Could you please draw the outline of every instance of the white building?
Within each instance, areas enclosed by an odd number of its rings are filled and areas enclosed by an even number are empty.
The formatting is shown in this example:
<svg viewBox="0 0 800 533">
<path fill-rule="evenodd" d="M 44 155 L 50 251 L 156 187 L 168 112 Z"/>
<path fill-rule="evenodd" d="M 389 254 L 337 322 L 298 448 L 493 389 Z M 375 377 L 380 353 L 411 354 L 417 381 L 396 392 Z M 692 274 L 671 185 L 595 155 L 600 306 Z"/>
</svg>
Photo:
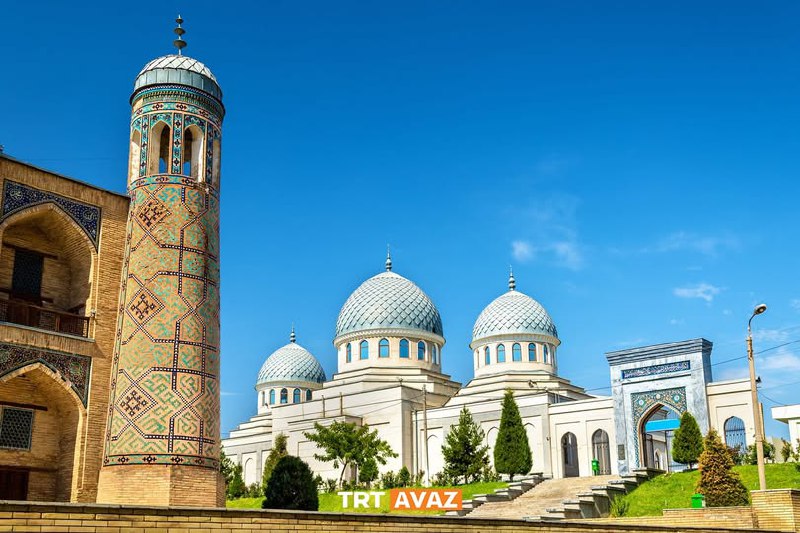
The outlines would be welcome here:
<svg viewBox="0 0 800 533">
<path fill-rule="evenodd" d="M 703 432 L 715 426 L 731 446 L 752 444 L 754 431 L 748 380 L 712 383 L 710 362 L 711 342 L 701 339 L 607 353 L 611 374 L 612 396 L 594 396 L 557 374 L 560 341 L 554 321 L 537 301 L 517 290 L 514 276 L 509 277 L 509 289 L 486 307 L 476 320 L 470 345 L 475 376 L 464 388 L 440 370 L 445 342 L 440 314 L 431 299 L 413 282 L 393 272 L 388 256 L 385 271 L 364 281 L 351 295 L 340 310 L 333 342 L 337 356 L 337 372 L 328 382 L 316 358 L 295 342 L 294 331 L 289 344 L 275 351 L 265 362 L 257 379 L 258 412 L 223 440 L 224 453 L 242 465 L 246 484 L 257 482 L 275 433 L 287 434 L 289 453 L 300 457 L 324 478 L 339 478 L 332 464 L 315 461 L 316 446 L 304 436 L 317 422 L 325 426 L 337 420 L 370 425 L 399 454 L 381 469 L 397 471 L 403 466 L 433 475 L 444 468 L 441 446 L 451 425 L 457 423 L 460 410 L 466 406 L 484 431 L 491 453 L 498 431 L 504 390 L 513 389 L 534 458 L 532 471 L 553 477 L 590 476 L 592 459 L 598 459 L 601 473 L 623 473 L 642 467 L 673 469 L 668 453 L 671 437 L 681 413 L 687 410 L 695 416 Z M 423 401 L 427 406 L 427 455 L 423 430 Z"/>
</svg>

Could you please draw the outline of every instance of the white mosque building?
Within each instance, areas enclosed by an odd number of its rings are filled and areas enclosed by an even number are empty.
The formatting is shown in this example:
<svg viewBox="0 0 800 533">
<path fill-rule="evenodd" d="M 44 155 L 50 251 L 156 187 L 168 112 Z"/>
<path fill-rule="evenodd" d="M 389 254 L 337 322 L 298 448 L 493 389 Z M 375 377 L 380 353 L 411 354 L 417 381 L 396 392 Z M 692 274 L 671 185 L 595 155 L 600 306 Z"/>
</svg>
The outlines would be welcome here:
<svg viewBox="0 0 800 533">
<path fill-rule="evenodd" d="M 445 341 L 441 317 L 433 301 L 415 283 L 392 271 L 391 258 L 387 257 L 386 270 L 364 281 L 348 298 L 339 312 L 333 343 L 337 353 L 337 371 L 329 381 L 315 356 L 296 342 L 293 330 L 288 344 L 274 351 L 265 361 L 256 380 L 257 414 L 237 427 L 222 444 L 226 455 L 242 466 L 246 484 L 258 482 L 275 434 L 287 434 L 289 453 L 303 458 L 322 478 L 339 478 L 332 464 L 315 460 L 316 445 L 303 436 L 315 425 L 346 421 L 376 429 L 398 455 L 381 469 L 397 471 L 405 465 L 411 472 L 423 471 L 432 476 L 444 469 L 441 446 L 452 424 L 457 423 L 460 410 L 466 406 L 484 431 L 491 454 L 498 431 L 504 390 L 513 390 L 527 433 L 533 460 L 532 471 L 554 478 L 592 475 L 591 460 L 598 460 L 602 474 L 624 474 L 636 468 L 676 469 L 669 456 L 670 439 L 683 411 L 694 414 L 703 432 L 716 427 L 730 446 L 744 446 L 753 443 L 755 430 L 748 380 L 713 382 L 711 378 L 711 343 L 704 338 L 607 353 L 611 376 L 612 396 L 595 396 L 557 374 L 560 341 L 554 321 L 539 302 L 518 290 L 511 274 L 507 291 L 496 298 L 476 317 L 471 344 L 474 378 L 463 387 L 441 371 Z M 423 406 L 427 412 L 427 454 L 423 426 Z"/>
</svg>

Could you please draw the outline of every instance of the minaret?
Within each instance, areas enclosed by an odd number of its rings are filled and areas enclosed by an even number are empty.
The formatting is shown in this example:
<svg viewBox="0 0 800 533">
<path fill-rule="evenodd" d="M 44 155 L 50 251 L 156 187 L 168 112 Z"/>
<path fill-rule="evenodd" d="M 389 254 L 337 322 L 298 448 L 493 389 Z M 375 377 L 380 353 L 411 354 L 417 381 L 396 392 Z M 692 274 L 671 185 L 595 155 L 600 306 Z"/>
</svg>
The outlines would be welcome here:
<svg viewBox="0 0 800 533">
<path fill-rule="evenodd" d="M 181 53 L 186 44 L 180 15 L 175 29 L 177 54 L 160 57 L 147 64 L 137 77 L 131 98 L 132 112 L 128 189 L 131 199 L 127 228 L 127 245 L 123 269 L 104 456 L 99 483 L 97 502 L 152 505 L 224 506 L 224 484 L 219 473 L 220 434 L 219 213 L 221 126 L 224 113 L 221 90 L 210 70 L 201 63 Z"/>
</svg>

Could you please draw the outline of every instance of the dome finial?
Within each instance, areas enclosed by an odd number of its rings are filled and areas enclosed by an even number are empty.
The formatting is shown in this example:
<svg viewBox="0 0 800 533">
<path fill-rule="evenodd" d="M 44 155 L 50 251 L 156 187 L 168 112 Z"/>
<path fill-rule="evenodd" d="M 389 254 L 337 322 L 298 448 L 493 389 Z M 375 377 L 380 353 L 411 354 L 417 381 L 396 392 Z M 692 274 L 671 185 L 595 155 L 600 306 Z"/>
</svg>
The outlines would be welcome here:
<svg viewBox="0 0 800 533">
<path fill-rule="evenodd" d="M 290 336 L 290 343 L 294 343 L 296 342 L 296 338 L 295 331 L 294 323 L 292 323 L 291 331 Z"/>
<path fill-rule="evenodd" d="M 385 264 L 386 270 L 387 271 L 391 271 L 392 269 L 392 261 L 390 251 L 390 247 L 388 243 L 387 246 L 387 256 Z"/>
<path fill-rule="evenodd" d="M 508 282 L 509 290 L 514 292 L 516 285 L 515 279 L 513 273 L 513 268 L 510 264 L 509 267 L 509 278 Z"/>
<path fill-rule="evenodd" d="M 181 18 L 180 13 L 175 20 L 178 26 L 174 29 L 174 33 L 178 36 L 173 42 L 174 46 L 178 49 L 178 55 L 182 55 L 182 49 L 188 45 L 181 37 L 185 34 L 185 30 L 181 26 L 184 20 Z"/>
</svg>

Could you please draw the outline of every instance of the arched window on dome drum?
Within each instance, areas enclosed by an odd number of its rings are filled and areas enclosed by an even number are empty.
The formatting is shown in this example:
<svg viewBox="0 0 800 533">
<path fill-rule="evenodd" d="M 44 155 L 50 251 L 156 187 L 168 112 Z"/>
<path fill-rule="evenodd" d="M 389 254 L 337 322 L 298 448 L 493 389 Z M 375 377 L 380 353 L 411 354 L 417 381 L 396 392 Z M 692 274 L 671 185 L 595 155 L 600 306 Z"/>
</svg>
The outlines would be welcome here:
<svg viewBox="0 0 800 533">
<path fill-rule="evenodd" d="M 518 362 L 522 360 L 521 351 L 521 347 L 519 343 L 514 343 L 512 347 L 512 360 Z"/>
<path fill-rule="evenodd" d="M 547 344 L 543 344 L 543 361 L 544 363 L 548 363 L 549 359 L 549 348 Z"/>
<path fill-rule="evenodd" d="M 351 362 L 352 358 L 352 347 L 350 342 L 346 346 L 346 362 Z"/>
<path fill-rule="evenodd" d="M 426 346 L 424 341 L 419 341 L 418 344 L 418 360 L 424 360 L 425 358 L 426 350 Z"/>
<path fill-rule="evenodd" d="M 385 338 L 380 340 L 379 345 L 379 357 L 384 358 L 390 357 L 389 356 L 389 341 Z"/>
<path fill-rule="evenodd" d="M 283 404 L 287 404 L 288 402 L 288 392 L 286 388 L 282 388 L 280 392 L 280 403 Z"/>
<path fill-rule="evenodd" d="M 368 359 L 369 353 L 369 349 L 368 342 L 365 340 L 360 342 L 360 353 L 359 355 L 360 359 L 365 360 L 363 359 Z"/>
<path fill-rule="evenodd" d="M 271 389 L 269 393 L 269 403 L 270 405 L 274 405 L 275 403 L 275 390 L 273 389 Z"/>
<path fill-rule="evenodd" d="M 182 174 L 193 177 L 197 179 L 201 176 L 202 161 L 204 155 L 202 130 L 196 125 L 192 125 L 184 130 L 184 139 L 182 147 Z"/>
<path fill-rule="evenodd" d="M 301 401 L 301 391 L 299 388 L 295 388 L 293 392 L 293 403 L 300 403 Z"/>
<path fill-rule="evenodd" d="M 150 175 L 169 172 L 169 167 L 171 160 L 171 129 L 169 125 L 163 121 L 159 121 L 150 129 L 147 169 L 147 174 Z"/>
<path fill-rule="evenodd" d="M 129 181 L 133 181 L 139 178 L 140 174 L 141 150 L 141 132 L 137 130 L 134 130 L 131 137 L 130 157 L 129 168 Z"/>
<path fill-rule="evenodd" d="M 491 363 L 490 348 L 487 346 L 484 351 L 485 361 L 485 365 L 490 365 Z"/>
<path fill-rule="evenodd" d="M 312 392 L 310 389 L 306 389 L 306 393 L 305 398 L 307 402 L 312 400 Z"/>
<path fill-rule="evenodd" d="M 219 181 L 220 177 L 220 166 L 221 156 L 220 139 L 214 139 L 212 143 L 212 162 L 211 183 L 216 185 Z"/>
<path fill-rule="evenodd" d="M 505 348 L 503 344 L 499 344 L 497 347 L 497 362 L 500 363 L 504 363 L 505 361 Z"/>
<path fill-rule="evenodd" d="M 534 343 L 529 343 L 528 346 L 528 357 L 529 361 L 535 362 L 536 360 L 536 344 Z"/>
<path fill-rule="evenodd" d="M 409 341 L 405 339 L 400 340 L 399 349 L 399 356 L 402 358 L 409 358 L 410 356 Z"/>
</svg>

